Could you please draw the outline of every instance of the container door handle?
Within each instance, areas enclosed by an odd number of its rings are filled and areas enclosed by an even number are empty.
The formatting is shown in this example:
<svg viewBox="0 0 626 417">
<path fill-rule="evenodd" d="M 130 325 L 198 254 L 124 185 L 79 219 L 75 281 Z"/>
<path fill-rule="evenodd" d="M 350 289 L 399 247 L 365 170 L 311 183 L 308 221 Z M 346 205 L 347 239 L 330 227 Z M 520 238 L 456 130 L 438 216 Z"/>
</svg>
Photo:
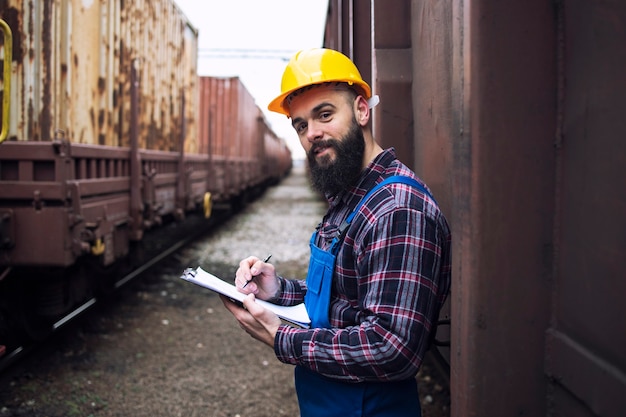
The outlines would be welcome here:
<svg viewBox="0 0 626 417">
<path fill-rule="evenodd" d="M 0 19 L 0 27 L 2 30 L 4 37 L 3 75 L 2 84 L 3 82 L 2 103 L 2 124 L 0 134 L 0 144 L 7 138 L 8 134 L 10 119 L 10 103 L 12 64 L 12 33 L 10 27 L 4 20 Z"/>
</svg>

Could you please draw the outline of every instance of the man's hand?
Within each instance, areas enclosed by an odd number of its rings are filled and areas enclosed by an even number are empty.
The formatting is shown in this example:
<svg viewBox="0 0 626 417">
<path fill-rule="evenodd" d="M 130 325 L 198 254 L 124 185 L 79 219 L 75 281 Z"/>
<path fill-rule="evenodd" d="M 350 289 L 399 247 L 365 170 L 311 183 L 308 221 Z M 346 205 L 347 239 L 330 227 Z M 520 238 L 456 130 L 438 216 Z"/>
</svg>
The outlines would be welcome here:
<svg viewBox="0 0 626 417">
<path fill-rule="evenodd" d="M 282 323 L 279 317 L 275 314 L 256 303 L 254 294 L 248 294 L 243 302 L 243 307 L 233 302 L 227 297 L 220 295 L 221 300 L 225 306 L 235 317 L 241 326 L 249 335 L 273 348 L 276 334 L 279 327 Z"/>
<path fill-rule="evenodd" d="M 235 285 L 237 290 L 245 294 L 253 294 L 258 298 L 264 300 L 272 299 L 276 295 L 280 289 L 280 283 L 276 275 L 274 265 L 266 263 L 256 257 L 248 257 L 240 262 L 235 278 Z"/>
</svg>

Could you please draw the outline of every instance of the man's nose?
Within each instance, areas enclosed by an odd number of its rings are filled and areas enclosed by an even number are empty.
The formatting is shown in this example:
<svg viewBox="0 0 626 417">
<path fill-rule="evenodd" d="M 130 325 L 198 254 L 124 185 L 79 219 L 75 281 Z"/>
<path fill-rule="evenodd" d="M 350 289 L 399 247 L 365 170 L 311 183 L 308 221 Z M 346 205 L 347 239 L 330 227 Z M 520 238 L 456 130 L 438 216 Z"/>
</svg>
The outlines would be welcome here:
<svg viewBox="0 0 626 417">
<path fill-rule="evenodd" d="M 308 124 L 307 131 L 307 140 L 312 143 L 313 143 L 323 138 L 323 132 L 320 124 L 314 121 L 310 121 Z"/>
</svg>

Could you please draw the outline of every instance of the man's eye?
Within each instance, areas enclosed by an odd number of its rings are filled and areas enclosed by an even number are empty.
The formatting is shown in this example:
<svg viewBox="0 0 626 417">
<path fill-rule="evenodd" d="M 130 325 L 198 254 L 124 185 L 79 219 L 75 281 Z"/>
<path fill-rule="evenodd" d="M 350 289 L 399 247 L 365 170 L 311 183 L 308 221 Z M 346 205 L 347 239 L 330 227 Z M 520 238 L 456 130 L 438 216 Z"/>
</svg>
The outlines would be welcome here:
<svg viewBox="0 0 626 417">
<path fill-rule="evenodd" d="M 306 128 L 306 124 L 304 123 L 300 123 L 302 124 L 297 124 L 295 127 L 295 129 L 298 134 L 303 133 Z"/>
<path fill-rule="evenodd" d="M 319 117 L 320 117 L 321 120 L 326 120 L 330 118 L 331 117 L 331 113 L 329 112 L 322 112 Z"/>
</svg>

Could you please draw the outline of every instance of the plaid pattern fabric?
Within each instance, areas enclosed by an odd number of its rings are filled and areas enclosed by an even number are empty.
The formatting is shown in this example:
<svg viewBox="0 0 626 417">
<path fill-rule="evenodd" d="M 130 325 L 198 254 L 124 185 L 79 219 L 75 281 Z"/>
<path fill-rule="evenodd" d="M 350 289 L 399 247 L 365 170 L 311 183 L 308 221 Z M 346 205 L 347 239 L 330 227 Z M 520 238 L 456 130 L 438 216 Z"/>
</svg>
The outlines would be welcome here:
<svg viewBox="0 0 626 417">
<path fill-rule="evenodd" d="M 430 331 L 449 290 L 451 267 L 451 235 L 447 222 L 434 200 L 413 187 L 403 184 L 393 183 L 374 193 L 354 219 L 347 233 L 337 257 L 331 295 L 330 316 L 331 329 L 300 329 L 281 325 L 276 338 L 274 348 L 278 359 L 286 363 L 300 365 L 327 376 L 347 381 L 387 381 L 408 379 L 415 376 L 427 347 Z M 329 200 L 329 210 L 318 227 L 318 246 L 327 250 L 340 224 L 357 205 L 361 198 L 377 183 L 392 175 L 416 176 L 396 158 L 394 149 L 388 149 L 379 155 L 363 173 L 356 187 Z M 280 304 L 292 304 L 302 301 L 306 290 L 306 281 L 283 280 Z"/>
</svg>

